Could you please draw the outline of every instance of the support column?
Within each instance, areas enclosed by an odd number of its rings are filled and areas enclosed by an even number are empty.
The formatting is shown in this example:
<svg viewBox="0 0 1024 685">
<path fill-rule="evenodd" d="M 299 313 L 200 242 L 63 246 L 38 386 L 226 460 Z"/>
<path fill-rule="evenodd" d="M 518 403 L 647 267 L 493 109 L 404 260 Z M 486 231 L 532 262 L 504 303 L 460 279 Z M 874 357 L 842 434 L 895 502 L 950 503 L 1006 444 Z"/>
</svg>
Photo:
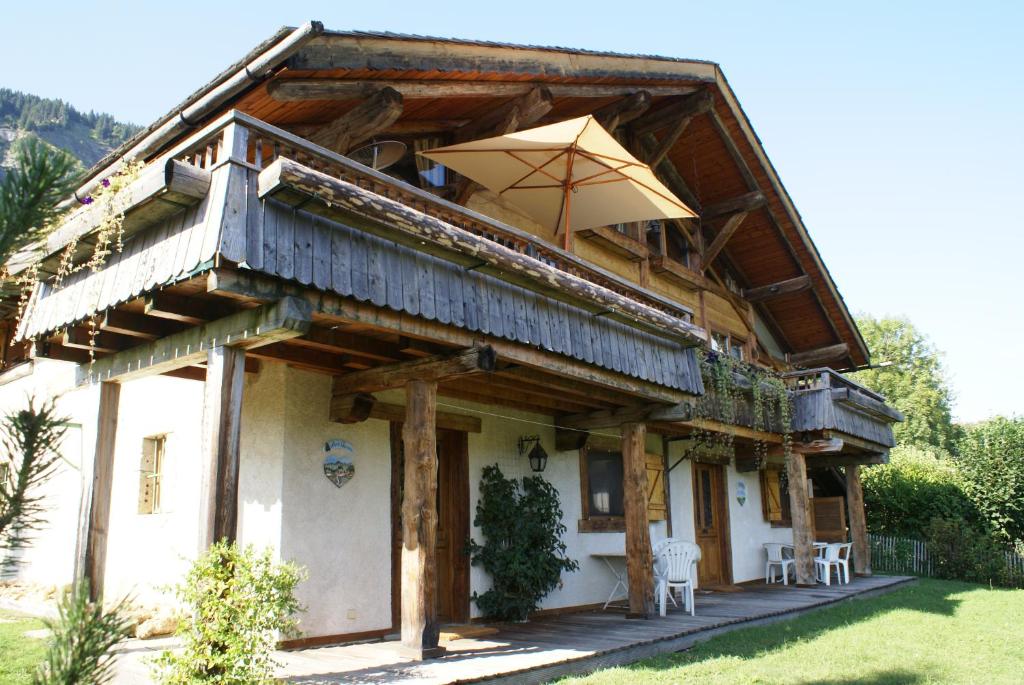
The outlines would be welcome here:
<svg viewBox="0 0 1024 685">
<path fill-rule="evenodd" d="M 871 576 L 872 572 L 871 567 L 870 548 L 867 530 L 862 486 L 858 464 L 845 466 L 847 502 L 850 529 L 853 545 L 853 560 L 854 570 L 857 575 Z"/>
<path fill-rule="evenodd" d="M 626 560 L 629 596 L 629 611 L 626 618 L 647 618 L 654 613 L 652 553 L 647 513 L 646 436 L 646 425 L 642 423 L 627 423 L 622 425 L 622 441 L 625 527 L 626 545 Z"/>
<path fill-rule="evenodd" d="M 204 468 L 200 504 L 200 551 L 205 551 L 212 543 L 225 539 L 232 542 L 236 540 L 239 469 L 239 442 L 245 354 L 244 350 L 225 346 L 218 346 L 208 350 L 203 415 L 203 430 L 201 462 Z"/>
<path fill-rule="evenodd" d="M 805 454 L 793 450 L 786 462 L 793 534 L 796 578 L 797 585 L 807 586 L 816 584 L 815 576 L 813 544 L 813 530 L 807 484 Z"/>
<path fill-rule="evenodd" d="M 438 646 L 439 626 L 437 614 L 436 540 L 438 516 L 436 502 L 438 464 L 436 442 L 436 402 L 437 382 L 412 380 L 406 383 L 406 412 L 402 431 L 404 454 L 404 490 L 402 506 L 403 541 L 401 573 L 401 637 L 403 650 L 414 659 L 426 659 L 441 656 L 445 650 Z"/>
<path fill-rule="evenodd" d="M 114 456 L 119 408 L 120 384 L 113 382 L 102 382 L 100 386 L 100 393 L 95 454 L 94 458 L 91 491 L 88 503 L 87 526 L 83 567 L 83 576 L 89 583 L 90 598 L 94 601 L 102 597 L 104 587 L 105 565 L 108 537 Z"/>
</svg>

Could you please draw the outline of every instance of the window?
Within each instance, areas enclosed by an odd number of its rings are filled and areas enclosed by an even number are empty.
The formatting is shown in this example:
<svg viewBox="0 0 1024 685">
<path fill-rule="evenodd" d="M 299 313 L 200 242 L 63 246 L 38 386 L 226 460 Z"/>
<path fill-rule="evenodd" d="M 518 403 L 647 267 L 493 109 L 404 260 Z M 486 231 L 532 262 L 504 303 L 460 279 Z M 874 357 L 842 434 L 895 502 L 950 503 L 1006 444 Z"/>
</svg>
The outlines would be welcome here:
<svg viewBox="0 0 1024 685">
<path fill-rule="evenodd" d="M 716 332 L 712 332 L 711 343 L 711 347 L 714 352 L 722 353 L 724 354 L 729 348 L 729 338 L 728 334 Z"/>
<path fill-rule="evenodd" d="M 745 359 L 745 348 L 746 344 L 745 342 L 734 337 L 730 337 L 729 342 L 729 354 L 735 359 L 742 361 Z"/>
<path fill-rule="evenodd" d="M 624 516 L 623 491 L 623 464 L 621 452 L 588 450 L 586 456 L 586 464 L 588 499 L 588 513 L 590 517 L 620 517 Z"/>
<path fill-rule="evenodd" d="M 620 451 L 583 448 L 580 453 L 582 508 L 583 517 L 579 524 L 579 532 L 624 531 L 624 471 L 623 458 Z M 645 455 L 645 463 L 648 491 L 646 495 L 648 521 L 666 521 L 668 517 L 665 477 L 665 464 L 663 455 L 650 453 Z"/>
<path fill-rule="evenodd" d="M 765 520 L 770 522 L 773 527 L 791 527 L 791 514 L 788 490 L 786 482 L 781 470 L 769 468 L 760 472 L 761 476 L 762 506 Z"/>
<path fill-rule="evenodd" d="M 144 438 L 140 468 L 138 514 L 153 514 L 162 512 L 162 499 L 167 435 L 162 435 Z"/>
</svg>

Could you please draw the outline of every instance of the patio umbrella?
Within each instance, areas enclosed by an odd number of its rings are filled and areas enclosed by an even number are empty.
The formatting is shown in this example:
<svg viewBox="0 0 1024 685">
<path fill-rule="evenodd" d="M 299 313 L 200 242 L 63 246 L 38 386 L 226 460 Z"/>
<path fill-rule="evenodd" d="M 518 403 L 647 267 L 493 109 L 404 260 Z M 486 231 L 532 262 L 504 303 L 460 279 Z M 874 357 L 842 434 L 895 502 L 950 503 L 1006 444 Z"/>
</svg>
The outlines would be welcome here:
<svg viewBox="0 0 1024 685">
<path fill-rule="evenodd" d="M 557 235 L 563 232 L 566 249 L 572 231 L 599 226 L 661 218 L 691 218 L 697 215 L 666 188 L 656 177 L 650 167 L 630 155 L 590 114 L 579 118 L 496 137 L 428 150 L 418 153 L 477 182 L 521 208 Z"/>
</svg>

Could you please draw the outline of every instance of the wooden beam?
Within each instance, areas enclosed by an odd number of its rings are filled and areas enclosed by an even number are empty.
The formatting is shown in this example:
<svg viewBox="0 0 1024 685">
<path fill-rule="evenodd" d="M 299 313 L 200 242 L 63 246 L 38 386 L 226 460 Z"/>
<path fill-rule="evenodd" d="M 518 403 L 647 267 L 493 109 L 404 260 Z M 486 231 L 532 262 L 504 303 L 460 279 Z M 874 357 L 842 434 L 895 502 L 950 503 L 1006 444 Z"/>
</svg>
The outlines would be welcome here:
<svg viewBox="0 0 1024 685">
<path fill-rule="evenodd" d="M 136 338 L 100 330 L 92 331 L 86 326 L 76 326 L 66 330 L 61 337 L 61 343 L 64 347 L 88 350 L 91 349 L 96 352 L 113 353 L 130 347 L 139 342 Z"/>
<path fill-rule="evenodd" d="M 84 557 L 84 577 L 89 583 L 90 598 L 94 601 L 101 599 L 103 595 L 110 514 L 114 456 L 118 421 L 120 384 L 105 382 L 100 385 L 96 443 L 92 474 L 92 483 L 88 504 L 88 519 Z"/>
<path fill-rule="evenodd" d="M 702 270 L 707 270 L 712 263 L 738 229 L 747 215 L 746 211 L 731 215 L 700 259 Z"/>
<path fill-rule="evenodd" d="M 677 126 L 682 121 L 707 112 L 711 109 L 712 101 L 710 91 L 702 90 L 680 98 L 674 102 L 649 112 L 631 125 L 634 134 L 640 136 L 655 132 L 670 125 Z"/>
<path fill-rule="evenodd" d="M 792 442 L 791 450 L 805 455 L 826 454 L 833 454 L 841 452 L 844 446 L 844 441 L 837 438 L 828 438 L 826 439 L 814 440 L 807 442 Z"/>
<path fill-rule="evenodd" d="M 609 132 L 613 132 L 620 126 L 627 124 L 645 113 L 650 107 L 652 100 L 651 93 L 645 90 L 640 90 L 592 112 L 593 117 Z"/>
<path fill-rule="evenodd" d="M 330 404 L 330 421 L 342 423 L 355 423 L 370 419 L 384 420 L 395 423 L 403 423 L 407 409 L 403 405 L 378 401 L 372 394 L 364 393 L 334 396 Z M 435 411 L 437 429 L 450 430 L 469 433 L 482 433 L 482 422 L 479 417 L 453 412 Z"/>
<path fill-rule="evenodd" d="M 239 448 L 245 352 L 241 349 L 220 345 L 208 350 L 204 399 L 200 462 L 202 466 L 200 510 L 200 551 L 207 549 L 211 544 L 224 540 L 231 542 L 236 540 L 239 479 Z"/>
<path fill-rule="evenodd" d="M 851 536 L 853 544 L 853 560 L 854 570 L 857 575 L 868 576 L 872 575 L 870 548 L 866 523 L 863 491 L 861 482 L 859 465 L 849 465 L 845 469 L 847 504 Z"/>
<path fill-rule="evenodd" d="M 660 180 L 691 209 L 699 214 L 702 210 L 702 205 L 698 197 L 689 187 L 670 159 L 665 158 L 653 169 Z M 640 159 L 646 159 L 653 155 L 659 144 L 657 137 L 652 133 L 636 136 L 635 151 Z"/>
<path fill-rule="evenodd" d="M 701 214 L 701 220 L 708 221 L 742 212 L 750 212 L 765 206 L 767 201 L 763 193 L 759 191 L 752 191 L 741 195 L 705 206 Z"/>
<path fill-rule="evenodd" d="M 682 117 L 663 138 L 659 140 L 658 145 L 654 150 L 646 161 L 649 166 L 655 167 L 663 161 L 685 131 L 693 117 Z"/>
<path fill-rule="evenodd" d="M 144 303 L 144 313 L 149 316 L 161 318 L 192 325 L 201 324 L 227 315 L 235 310 L 219 302 L 212 302 L 161 291 L 156 291 L 145 296 Z"/>
<path fill-rule="evenodd" d="M 883 402 L 871 397 L 865 393 L 853 388 L 844 387 L 832 389 L 831 394 L 832 401 L 844 404 L 860 412 L 865 413 L 888 423 L 899 422 L 903 421 L 905 417 L 902 413 Z"/>
<path fill-rule="evenodd" d="M 305 335 L 290 340 L 288 344 L 331 352 L 339 352 L 360 357 L 364 359 L 388 362 L 399 360 L 404 358 L 402 349 L 397 345 L 375 338 L 329 328 L 322 326 L 313 325 Z"/>
<path fill-rule="evenodd" d="M 160 375 L 188 380 L 199 381 L 205 382 L 206 378 L 206 367 L 203 365 L 197 365 L 178 368 L 167 371 Z M 258 374 L 261 369 L 260 361 L 247 355 L 245 359 L 245 373 L 250 374 Z"/>
<path fill-rule="evenodd" d="M 555 430 L 555 449 L 560 452 L 565 451 L 575 451 L 581 449 L 587 444 L 590 434 L 586 431 L 567 429 L 556 425 Z"/>
<path fill-rule="evenodd" d="M 360 103 L 316 132 L 306 137 L 313 143 L 342 154 L 349 152 L 355 145 L 386 129 L 401 116 L 403 109 L 403 96 L 396 89 L 384 87 L 369 95 Z"/>
<path fill-rule="evenodd" d="M 800 276 L 763 286 L 744 289 L 741 296 L 747 301 L 753 303 L 766 301 L 780 296 L 802 292 L 812 287 L 812 282 L 810 276 L 805 274 Z"/>
<path fill-rule="evenodd" d="M 436 506 L 437 477 L 438 469 L 436 443 L 436 381 L 410 380 L 406 385 L 406 412 L 402 430 L 404 453 L 404 489 L 402 506 L 401 613 L 401 639 L 403 651 L 415 660 L 433 658 L 444 654 L 444 649 L 438 646 L 436 542 L 438 513 Z"/>
<path fill-rule="evenodd" d="M 406 98 L 499 98 L 517 97 L 527 93 L 537 85 L 529 82 L 494 82 L 439 80 L 363 80 L 316 78 L 276 79 L 268 84 L 267 91 L 272 98 L 279 101 L 332 100 L 342 100 L 366 97 L 382 87 L 394 88 Z M 629 84 L 545 84 L 554 97 L 592 97 L 596 98 L 627 97 L 635 94 L 636 86 Z M 644 89 L 648 94 L 662 97 L 684 95 L 694 92 L 694 86 L 652 86 Z"/>
<path fill-rule="evenodd" d="M 621 449 L 623 460 L 623 483 L 626 542 L 626 562 L 628 581 L 629 607 L 628 618 L 649 618 L 654 612 L 653 589 L 653 577 L 651 565 L 652 556 L 647 511 L 646 426 L 642 423 L 629 422 L 622 425 Z"/>
<path fill-rule="evenodd" d="M 810 366 L 843 358 L 849 355 L 849 347 L 847 343 L 840 343 L 824 347 L 791 354 L 787 355 L 787 361 L 795 366 Z"/>
<path fill-rule="evenodd" d="M 367 366 L 360 364 L 355 367 L 351 366 L 347 356 L 314 349 L 305 349 L 280 343 L 273 343 L 251 350 L 250 354 L 257 358 L 282 362 L 294 367 L 307 369 L 315 372 L 331 374 L 332 375 L 351 372 L 355 368 L 361 369 Z"/>
<path fill-rule="evenodd" d="M 792 524 L 796 579 L 798 585 L 806 586 L 815 585 L 815 576 L 813 542 L 813 522 L 811 514 L 810 499 L 808 495 L 805 458 L 802 453 L 793 451 L 787 458 L 786 465 Z"/>
<path fill-rule="evenodd" d="M 242 311 L 204 325 L 188 329 L 161 339 L 137 346 L 97 360 L 90 365 L 79 367 L 76 376 L 76 385 L 113 380 L 121 381 L 146 375 L 157 374 L 202 362 L 206 358 L 208 350 L 219 345 L 229 345 L 244 348 L 253 348 L 301 335 L 307 331 L 311 322 L 311 304 L 305 300 L 285 296 L 276 302 L 255 309 Z"/>
<path fill-rule="evenodd" d="M 578 430 L 588 430 L 620 426 L 627 422 L 654 422 L 669 423 L 690 421 L 693 417 L 692 402 L 681 402 L 673 405 L 648 404 L 627 406 L 615 409 L 598 410 L 581 414 L 568 415 L 559 417 L 556 422 L 560 427 Z"/>
<path fill-rule="evenodd" d="M 549 112 L 554 104 L 550 91 L 542 87 L 535 87 L 526 93 L 459 129 L 455 132 L 455 143 L 464 142 L 512 133 L 522 128 L 526 128 Z M 467 177 L 461 177 L 455 187 L 454 200 L 456 204 L 465 205 L 476 190 L 480 186 Z"/>
<path fill-rule="evenodd" d="M 333 396 L 362 392 L 373 392 L 401 387 L 412 380 L 437 382 L 476 373 L 493 371 L 496 366 L 496 354 L 490 346 L 469 348 L 450 355 L 440 355 L 382 366 L 335 377 Z"/>
<path fill-rule="evenodd" d="M 173 324 L 166 320 L 122 310 L 111 309 L 105 313 L 99 325 L 101 330 L 146 340 L 155 340 L 168 334 L 180 330 L 181 326 Z"/>
<path fill-rule="evenodd" d="M 307 204 L 309 211 L 317 204 L 323 204 L 325 214 L 349 222 L 358 221 L 361 228 L 415 248 L 456 261 L 454 252 L 466 263 L 471 259 L 501 273 L 503 278 L 564 300 L 573 297 L 586 301 L 587 305 L 633 325 L 641 324 L 653 333 L 683 341 L 691 347 L 705 343 L 705 332 L 693 324 L 540 261 L 424 213 L 288 159 L 282 157 L 261 172 L 259 178 L 259 196 L 264 197 L 279 194 L 298 203 L 309 196 L 317 196 L 321 202 Z"/>
</svg>

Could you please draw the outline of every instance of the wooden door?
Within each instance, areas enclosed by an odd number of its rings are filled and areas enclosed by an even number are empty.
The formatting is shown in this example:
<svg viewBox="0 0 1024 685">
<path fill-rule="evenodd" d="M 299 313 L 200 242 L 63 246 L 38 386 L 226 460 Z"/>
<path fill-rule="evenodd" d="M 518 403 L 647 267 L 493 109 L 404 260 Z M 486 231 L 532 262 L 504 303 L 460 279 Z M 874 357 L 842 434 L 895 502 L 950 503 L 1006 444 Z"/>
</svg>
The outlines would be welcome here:
<svg viewBox="0 0 1024 685">
<path fill-rule="evenodd" d="M 699 586 L 706 587 L 729 584 L 731 580 L 727 515 L 725 507 L 724 484 L 724 476 L 721 465 L 693 462 L 692 466 L 694 499 L 694 518 L 697 544 L 701 547 L 702 558 L 698 565 Z"/>
<path fill-rule="evenodd" d="M 468 434 L 456 431 L 437 430 L 438 467 L 437 509 L 438 523 L 436 547 L 438 620 L 442 623 L 464 623 L 469 621 L 469 560 L 465 553 L 465 544 L 469 535 Z M 401 507 L 404 478 L 404 461 L 401 436 L 401 424 L 393 423 L 391 434 L 392 467 L 391 475 L 392 565 L 392 612 L 393 628 L 400 629 L 401 617 L 401 567 L 402 533 Z"/>
<path fill-rule="evenodd" d="M 814 532 L 814 540 L 822 542 L 845 542 L 849 539 L 846 522 L 845 507 L 845 499 L 841 496 L 836 497 L 815 497 L 810 499 Z"/>
</svg>

